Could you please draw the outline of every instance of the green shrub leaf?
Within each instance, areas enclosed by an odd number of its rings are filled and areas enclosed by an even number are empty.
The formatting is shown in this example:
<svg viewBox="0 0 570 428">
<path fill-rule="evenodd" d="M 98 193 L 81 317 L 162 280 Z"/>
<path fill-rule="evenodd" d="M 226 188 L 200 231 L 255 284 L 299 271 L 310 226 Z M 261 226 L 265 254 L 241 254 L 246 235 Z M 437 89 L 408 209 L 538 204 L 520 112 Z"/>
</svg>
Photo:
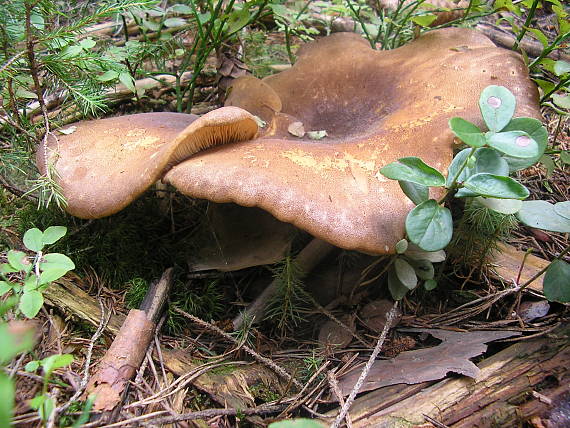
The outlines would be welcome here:
<svg viewBox="0 0 570 428">
<path fill-rule="evenodd" d="M 394 266 L 391 267 L 388 272 L 388 287 L 392 297 L 395 300 L 400 300 L 406 295 L 409 290 L 398 278 Z"/>
<path fill-rule="evenodd" d="M 428 291 L 430 291 L 436 288 L 438 284 L 436 280 L 432 279 L 431 279 L 424 281 L 424 288 Z"/>
<path fill-rule="evenodd" d="M 400 180 L 398 182 L 401 188 L 404 193 L 414 204 L 418 205 L 423 202 L 429 199 L 429 188 L 423 185 L 414 183 L 413 182 Z"/>
<path fill-rule="evenodd" d="M 561 260 L 556 260 L 551 263 L 546 272 L 543 282 L 543 289 L 545 297 L 550 301 L 560 302 L 561 303 L 570 303 L 570 264 L 567 263 Z"/>
<path fill-rule="evenodd" d="M 34 318 L 40 310 L 43 305 L 44 301 L 42 293 L 36 290 L 31 290 L 23 293 L 20 300 L 19 307 L 20 311 L 28 318 Z"/>
<path fill-rule="evenodd" d="M 484 89 L 481 94 L 479 101 L 480 110 L 486 125 L 490 131 L 497 132 L 501 131 L 510 121 L 512 119 L 516 105 L 516 100 L 514 95 L 506 88 L 501 86 L 491 85 Z"/>
<path fill-rule="evenodd" d="M 464 168 L 458 177 L 457 182 L 462 183 L 473 175 L 480 173 L 487 173 L 497 175 L 502 175 L 507 176 L 509 172 L 509 168 L 507 163 L 496 150 L 489 148 L 481 148 L 477 149 L 465 149 L 458 153 L 454 158 L 448 169 L 447 186 L 450 187 L 452 181 L 472 150 L 476 150 L 471 159 L 474 159 L 474 164 Z M 473 196 L 471 195 L 463 195 L 466 196 Z"/>
<path fill-rule="evenodd" d="M 509 177 L 501 176 L 485 173 L 479 173 L 468 178 L 464 183 L 465 188 L 481 196 L 503 199 L 524 199 L 528 197 L 530 193 L 526 187 Z"/>
<path fill-rule="evenodd" d="M 563 201 L 565 202 L 560 202 L 555 204 L 554 207 L 555 212 L 559 215 L 569 220 L 570 220 L 570 201 Z"/>
<path fill-rule="evenodd" d="M 13 414 L 15 401 L 15 390 L 14 385 L 11 379 L 2 371 L 0 374 L 0 397 L 2 397 L 2 400 L 0 400 L 0 426 L 5 427 L 13 426 L 12 421 Z"/>
<path fill-rule="evenodd" d="M 404 157 L 406 158 L 401 158 L 396 162 L 391 163 L 383 167 L 379 172 L 388 178 L 396 180 L 412 182 L 421 185 L 439 187 L 445 185 L 445 179 L 441 173 L 435 169 L 425 164 L 420 158 L 414 157 Z"/>
<path fill-rule="evenodd" d="M 406 287 L 410 290 L 414 289 L 417 285 L 418 280 L 414 268 L 405 260 L 401 258 L 397 258 L 394 262 L 394 266 L 396 274 L 400 282 Z"/>
<path fill-rule="evenodd" d="M 50 376 L 53 371 L 59 368 L 67 366 L 72 363 L 74 359 L 73 355 L 69 354 L 55 354 L 49 356 L 42 360 L 41 364 L 45 375 Z"/>
<path fill-rule="evenodd" d="M 522 207 L 522 201 L 517 199 L 501 199 L 491 198 L 477 197 L 476 199 L 478 203 L 493 211 L 508 215 L 517 213 Z"/>
<path fill-rule="evenodd" d="M 527 159 L 534 159 L 542 157 L 538 143 L 530 136 L 526 132 L 517 130 L 497 133 L 487 133 L 487 142 L 489 146 L 511 157 Z"/>
<path fill-rule="evenodd" d="M 409 260 L 409 264 L 410 263 L 414 269 L 416 274 L 420 279 L 425 280 L 429 280 L 434 278 L 435 271 L 432 263 L 428 260 Z"/>
<path fill-rule="evenodd" d="M 503 130 L 503 132 L 516 131 L 522 131 L 529 135 L 538 145 L 538 154 L 532 158 L 523 158 L 507 156 L 508 155 L 503 156 L 509 166 L 510 171 L 512 172 L 524 169 L 538 162 L 544 153 L 548 142 L 548 133 L 546 129 L 539 120 L 532 118 L 521 117 L 523 118 L 514 118 Z"/>
<path fill-rule="evenodd" d="M 484 146 L 486 143 L 485 134 L 474 124 L 459 117 L 455 117 L 449 120 L 449 125 L 451 129 L 457 137 L 461 139 L 464 143 L 472 147 L 477 148 Z"/>
<path fill-rule="evenodd" d="M 453 225 L 451 213 L 448 209 L 440 206 L 435 200 L 431 199 L 422 203 L 409 212 L 406 221 L 406 231 L 410 240 L 422 249 L 426 251 L 435 251 L 440 250 L 446 247 L 451 239 L 453 231 Z"/>
<path fill-rule="evenodd" d="M 268 428 L 322 428 L 327 426 L 317 421 L 309 419 L 303 418 L 294 419 L 281 421 L 271 423 Z"/>
<path fill-rule="evenodd" d="M 523 201 L 523 205 L 516 215 L 521 222 L 530 227 L 556 232 L 566 233 L 570 232 L 570 220 L 558 214 L 555 210 L 554 205 L 546 201 L 539 200 L 535 201 Z"/>
<path fill-rule="evenodd" d="M 40 252 L 43 248 L 43 234 L 38 228 L 34 228 L 29 230 L 24 234 L 23 241 L 24 245 L 30 250 L 36 252 Z"/>
<path fill-rule="evenodd" d="M 17 271 L 24 271 L 28 272 L 31 269 L 32 265 L 27 259 L 27 257 L 25 253 L 21 251 L 10 250 L 7 255 L 8 264 Z"/>
<path fill-rule="evenodd" d="M 44 245 L 48 245 L 52 244 L 56 242 L 64 236 L 67 232 L 67 228 L 64 226 L 51 226 L 46 229 L 43 233 L 42 242 Z"/>
</svg>

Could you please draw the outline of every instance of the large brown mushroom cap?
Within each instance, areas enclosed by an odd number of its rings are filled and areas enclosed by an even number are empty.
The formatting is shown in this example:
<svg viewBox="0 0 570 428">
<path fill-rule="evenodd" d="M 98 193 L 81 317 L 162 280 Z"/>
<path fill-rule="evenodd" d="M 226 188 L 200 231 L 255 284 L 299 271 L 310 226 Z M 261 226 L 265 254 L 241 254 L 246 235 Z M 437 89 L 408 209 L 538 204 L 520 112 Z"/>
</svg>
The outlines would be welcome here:
<svg viewBox="0 0 570 428">
<path fill-rule="evenodd" d="M 240 108 L 228 107 L 213 111 L 201 117 L 178 113 L 144 113 L 76 123 L 72 132 L 49 139 L 47 148 L 42 146 L 38 149 L 37 162 L 40 171 L 45 174 L 48 163 L 55 168 L 58 182 L 68 203 L 66 211 L 80 218 L 98 218 L 116 213 L 129 204 L 159 179 L 170 166 L 205 148 L 234 141 L 253 138 L 258 130 L 254 117 Z"/>
<path fill-rule="evenodd" d="M 268 131 L 259 138 L 212 149 L 198 154 L 175 166 L 164 179 L 186 194 L 219 202 L 235 202 L 241 205 L 261 207 L 274 215 L 340 247 L 374 253 L 390 253 L 404 233 L 404 218 L 413 205 L 405 197 L 396 182 L 386 179 L 378 172 L 381 167 L 401 157 L 418 155 L 429 165 L 445 170 L 451 160 L 453 136 L 448 126 L 449 117 L 459 116 L 482 125 L 478 105 L 479 94 L 487 85 L 504 85 L 517 97 L 517 116 L 539 117 L 537 90 L 528 77 L 527 70 L 519 55 L 495 47 L 491 41 L 476 31 L 464 29 L 447 29 L 429 32 L 410 44 L 392 51 L 373 51 L 360 36 L 349 33 L 336 34 L 306 46 L 299 51 L 298 61 L 292 69 L 262 80 L 281 98 L 282 110 L 274 114 Z M 306 130 L 326 130 L 329 136 L 319 141 L 296 137 L 287 132 L 287 124 L 297 120 L 302 122 Z M 257 111 L 252 105 L 252 94 L 247 85 L 237 83 L 230 94 L 231 104 Z M 268 103 L 262 96 L 258 103 Z"/>
</svg>

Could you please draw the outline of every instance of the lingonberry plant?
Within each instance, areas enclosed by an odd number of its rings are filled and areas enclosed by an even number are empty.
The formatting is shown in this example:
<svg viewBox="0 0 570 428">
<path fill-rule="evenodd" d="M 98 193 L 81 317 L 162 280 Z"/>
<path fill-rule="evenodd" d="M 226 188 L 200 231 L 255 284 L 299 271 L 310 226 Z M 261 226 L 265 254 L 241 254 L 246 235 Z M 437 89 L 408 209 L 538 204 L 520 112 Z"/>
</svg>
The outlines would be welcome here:
<svg viewBox="0 0 570 428">
<path fill-rule="evenodd" d="M 398 181 L 403 191 L 417 205 L 408 214 L 405 224 L 407 239 L 400 242 L 397 247 L 398 255 L 390 267 L 388 278 L 390 290 L 395 299 L 400 299 L 418 284 L 418 278 L 425 280 L 424 286 L 429 290 L 436 286 L 431 261 L 440 261 L 446 256 L 441 252 L 450 242 L 453 235 L 453 222 L 451 210 L 441 205 L 451 193 L 456 198 L 468 198 L 467 203 L 475 203 L 503 214 L 516 214 L 519 220 L 527 226 L 558 232 L 570 232 L 570 202 L 562 202 L 554 205 L 544 201 L 524 201 L 530 194 L 527 188 L 508 175 L 514 172 L 526 168 L 539 161 L 546 148 L 548 135 L 540 120 L 525 117 L 513 118 L 516 105 L 516 98 L 506 87 L 490 86 L 483 90 L 479 100 L 479 106 L 487 131 L 483 131 L 476 125 L 458 117 L 450 118 L 449 125 L 454 134 L 469 147 L 456 154 L 448 169 L 447 178 L 440 172 L 424 163 L 419 157 L 406 157 L 385 166 L 379 171 L 386 177 Z M 570 265 L 559 259 L 552 263 L 547 272 L 544 282 L 545 296 L 551 300 L 570 301 Z M 445 194 L 438 200 L 429 198 L 429 187 L 443 188 Z M 408 241 L 414 244 L 414 248 L 409 248 Z"/>
</svg>

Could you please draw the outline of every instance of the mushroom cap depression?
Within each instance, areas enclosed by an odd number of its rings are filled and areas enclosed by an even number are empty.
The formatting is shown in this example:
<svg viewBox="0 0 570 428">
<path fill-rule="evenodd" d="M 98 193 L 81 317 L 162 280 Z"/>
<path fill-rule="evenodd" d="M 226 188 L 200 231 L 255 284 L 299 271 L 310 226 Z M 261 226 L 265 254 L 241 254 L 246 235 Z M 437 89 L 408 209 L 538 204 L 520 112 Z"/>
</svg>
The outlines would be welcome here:
<svg viewBox="0 0 570 428">
<path fill-rule="evenodd" d="M 144 113 L 76 123 L 61 136 L 49 136 L 47 146 L 40 146 L 37 153 L 37 166 L 44 175 L 48 164 L 55 169 L 57 180 L 67 201 L 66 210 L 79 218 L 98 218 L 116 213 L 132 202 L 160 178 L 170 166 L 205 148 L 236 141 L 253 138 L 257 131 L 257 124 L 253 116 L 239 108 L 228 107 L 213 111 L 201 117 L 178 113 Z"/>
<path fill-rule="evenodd" d="M 501 85 L 511 89 L 517 100 L 517 116 L 540 117 L 537 89 L 528 76 L 527 68 L 518 54 L 497 47 L 485 36 L 475 30 L 451 28 L 429 32 L 407 45 L 391 51 L 374 51 L 361 36 L 350 33 L 338 33 L 302 47 L 296 63 L 291 69 L 258 81 L 251 78 L 237 80 L 225 104 L 244 108 L 268 122 L 256 139 L 213 148 L 196 154 L 171 169 L 163 179 L 185 194 L 218 202 L 234 202 L 241 205 L 262 207 L 283 222 L 289 222 L 319 238 L 341 247 L 372 253 L 393 253 L 395 245 L 404 235 L 405 216 L 414 205 L 404 195 L 397 182 L 385 178 L 377 171 L 385 165 L 405 156 L 419 156 L 430 166 L 445 170 L 452 159 L 454 138 L 448 126 L 449 118 L 458 116 L 483 126 L 478 106 L 479 93 L 488 85 Z M 289 124 L 301 121 L 307 131 L 325 131 L 329 135 L 319 140 L 295 136 L 288 132 Z M 271 90 L 260 90 L 267 85 Z"/>
</svg>

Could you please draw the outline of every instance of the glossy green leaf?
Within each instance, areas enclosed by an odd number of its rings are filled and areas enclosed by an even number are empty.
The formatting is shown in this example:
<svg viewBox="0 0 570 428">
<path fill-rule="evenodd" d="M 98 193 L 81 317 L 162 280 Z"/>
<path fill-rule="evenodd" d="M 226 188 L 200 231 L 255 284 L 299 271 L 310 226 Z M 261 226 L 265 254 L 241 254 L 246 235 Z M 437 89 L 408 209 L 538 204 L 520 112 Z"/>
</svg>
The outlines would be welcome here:
<svg viewBox="0 0 570 428">
<path fill-rule="evenodd" d="M 227 34 L 232 34 L 240 30 L 247 25 L 250 19 L 250 13 L 248 7 L 244 7 L 240 10 L 234 10 L 230 15 L 228 22 L 228 26 L 226 30 Z"/>
<path fill-rule="evenodd" d="M 409 262 L 413 267 L 416 274 L 420 279 L 424 280 L 428 280 L 433 279 L 435 274 L 435 270 L 433 264 L 428 260 L 409 260 Z"/>
<path fill-rule="evenodd" d="M 513 119 L 503 130 L 505 132 L 516 130 L 526 132 L 538 145 L 539 150 L 537 156 L 533 158 L 529 158 L 525 159 L 507 156 L 503 156 L 509 166 L 509 170 L 512 172 L 526 168 L 538 162 L 544 153 L 548 142 L 548 133 L 546 129 L 538 119 L 522 117 Z"/>
<path fill-rule="evenodd" d="M 0 397 L 3 397 L 0 401 L 0 427 L 8 427 L 12 426 L 12 420 L 15 402 L 15 389 L 14 384 L 12 380 L 4 371 L 0 371 Z"/>
<path fill-rule="evenodd" d="M 558 76 L 560 76 L 567 73 L 570 73 L 570 62 L 562 60 L 559 60 L 555 62 L 554 67 L 554 73 Z"/>
<path fill-rule="evenodd" d="M 478 203 L 493 211 L 508 215 L 517 213 L 521 209 L 522 205 L 522 201 L 517 199 L 501 199 L 491 198 L 477 197 L 476 199 Z"/>
<path fill-rule="evenodd" d="M 28 318 L 34 318 L 40 310 L 43 305 L 44 301 L 42 293 L 36 290 L 31 290 L 33 291 L 24 292 L 21 297 L 20 301 L 19 306 L 20 311 Z"/>
<path fill-rule="evenodd" d="M 391 295 L 394 300 L 400 300 L 406 295 L 409 290 L 403 283 L 399 280 L 394 267 L 392 265 L 388 272 L 388 287 Z"/>
<path fill-rule="evenodd" d="M 119 74 L 120 73 L 114 70 L 107 70 L 107 71 L 100 75 L 96 77 L 96 79 L 103 82 L 107 82 L 112 81 L 118 78 Z"/>
<path fill-rule="evenodd" d="M 542 166 L 546 169 L 546 177 L 548 178 L 552 177 L 552 175 L 557 166 L 551 156 L 545 154 L 545 155 L 541 156 L 541 157 L 539 161 Z"/>
<path fill-rule="evenodd" d="M 436 288 L 438 284 L 436 280 L 432 279 L 431 279 L 424 281 L 424 288 L 428 291 L 430 291 Z"/>
<path fill-rule="evenodd" d="M 569 165 L 570 165 L 570 150 L 565 150 L 567 151 L 561 151 L 560 154 L 560 159 L 564 164 Z"/>
<path fill-rule="evenodd" d="M 44 245 L 48 245 L 52 244 L 56 242 L 64 236 L 67 232 L 67 228 L 64 226 L 51 226 L 46 229 L 43 233 L 42 241 Z"/>
<path fill-rule="evenodd" d="M 183 26 L 187 24 L 187 22 L 184 18 L 176 17 L 171 17 L 173 18 L 168 18 L 164 21 L 164 25 L 169 28 L 175 27 L 179 27 Z"/>
<path fill-rule="evenodd" d="M 472 150 L 476 150 L 472 157 L 474 165 L 465 167 L 458 177 L 457 182 L 462 183 L 469 177 L 478 173 L 488 173 L 496 175 L 508 175 L 509 168 L 507 163 L 496 150 L 489 148 L 485 148 L 473 149 L 469 148 L 463 150 L 456 155 L 453 160 L 448 169 L 448 174 L 446 186 L 450 187 L 452 181 Z"/>
<path fill-rule="evenodd" d="M 492 85 L 485 88 L 482 92 L 479 101 L 479 105 L 484 121 L 490 131 L 497 132 L 501 131 L 510 121 L 512 119 L 516 105 L 516 100 L 514 95 L 506 88 L 501 86 Z"/>
<path fill-rule="evenodd" d="M 43 248 L 43 234 L 38 228 L 34 228 L 25 232 L 23 239 L 23 242 L 26 247 L 27 248 L 32 251 L 37 252 L 41 251 Z"/>
<path fill-rule="evenodd" d="M 418 205 L 423 202 L 429 199 L 429 187 L 419 184 L 414 183 L 409 181 L 404 181 L 400 180 L 398 182 L 401 188 L 404 193 L 414 204 Z"/>
<path fill-rule="evenodd" d="M 487 142 L 489 146 L 511 157 L 527 159 L 537 159 L 542 155 L 538 143 L 524 131 L 506 131 L 508 132 L 492 133 L 487 133 Z"/>
<path fill-rule="evenodd" d="M 9 264 L 17 271 L 30 271 L 31 264 L 27 258 L 27 256 L 24 252 L 20 251 L 10 250 L 7 255 L 7 259 Z"/>
<path fill-rule="evenodd" d="M 546 272 L 543 282 L 543 289 L 545 297 L 550 301 L 554 301 L 562 303 L 570 303 L 570 265 L 564 261 L 560 260 L 556 260 L 551 263 Z"/>
<path fill-rule="evenodd" d="M 397 254 L 403 254 L 407 251 L 408 247 L 408 242 L 406 239 L 402 239 L 396 243 L 395 249 Z"/>
<path fill-rule="evenodd" d="M 136 88 L 134 82 L 134 80 L 130 73 L 126 72 L 123 72 L 119 74 L 118 78 L 121 83 L 129 90 L 134 93 L 136 93 Z"/>
<path fill-rule="evenodd" d="M 379 172 L 388 178 L 401 181 L 407 181 L 430 187 L 437 187 L 445 185 L 445 179 L 441 173 L 435 169 L 425 164 L 420 158 L 414 157 L 404 157 L 406 158 L 401 158 L 396 162 L 391 163 L 383 167 Z"/>
<path fill-rule="evenodd" d="M 556 232 L 560 232 L 565 233 L 570 232 L 570 220 L 556 213 L 554 205 L 546 201 L 538 200 L 534 201 L 524 201 L 521 209 L 516 215 L 521 222 L 530 227 Z"/>
<path fill-rule="evenodd" d="M 551 95 L 553 101 L 556 106 L 562 109 L 570 109 L 570 95 L 566 94 L 552 94 L 552 97 Z"/>
<path fill-rule="evenodd" d="M 12 284 L 6 281 L 0 281 L 0 297 L 1 297 L 12 289 Z"/>
<path fill-rule="evenodd" d="M 414 269 L 407 261 L 402 258 L 397 258 L 394 262 L 394 268 L 399 281 L 410 290 L 414 289 L 417 285 L 418 279 Z"/>
<path fill-rule="evenodd" d="M 443 262 L 446 258 L 446 252 L 442 250 L 434 251 L 425 251 L 420 248 L 416 245 L 409 242 L 408 249 L 405 254 L 409 259 L 418 260 L 427 260 L 433 263 Z"/>
<path fill-rule="evenodd" d="M 454 134 L 466 144 L 472 147 L 477 148 L 484 146 L 486 143 L 485 135 L 481 131 L 476 125 L 459 117 L 455 117 L 449 120 L 449 125 Z"/>
<path fill-rule="evenodd" d="M 43 272 L 45 270 L 58 269 L 65 270 L 67 271 L 75 269 L 75 266 L 72 260 L 67 256 L 63 254 L 55 253 L 52 253 L 44 255 L 43 260 L 40 264 L 40 268 Z"/>
<path fill-rule="evenodd" d="M 526 199 L 530 194 L 527 188 L 510 177 L 501 176 L 484 173 L 479 173 L 468 178 L 464 183 L 465 188 L 474 193 L 481 196 L 503 199 Z"/>
<path fill-rule="evenodd" d="M 38 370 L 39 367 L 41 362 L 37 360 L 32 360 L 25 365 L 24 369 L 26 372 L 30 372 L 32 373 Z"/>
<path fill-rule="evenodd" d="M 570 220 L 570 201 L 565 201 L 563 202 L 559 202 L 554 205 L 554 209 L 556 213 L 557 214 L 569 220 Z"/>
<path fill-rule="evenodd" d="M 411 20 L 416 24 L 422 27 L 426 28 L 430 26 L 437 18 L 438 17 L 434 14 L 427 14 L 423 15 L 420 15 L 412 17 Z"/>
<path fill-rule="evenodd" d="M 410 240 L 422 249 L 426 251 L 436 251 L 445 248 L 449 243 L 451 239 L 453 231 L 453 225 L 451 213 L 448 209 L 440 206 L 434 199 L 422 203 L 408 213 L 405 224 L 407 234 Z"/>
<path fill-rule="evenodd" d="M 168 9 L 172 10 L 175 13 L 183 14 L 187 14 L 188 15 L 192 14 L 192 9 L 188 6 L 184 4 L 175 4 Z"/>
<path fill-rule="evenodd" d="M 41 365 L 43 369 L 44 375 L 50 376 L 53 371 L 59 368 L 68 366 L 70 364 L 74 361 L 73 355 L 69 354 L 55 354 L 47 357 L 41 361 Z"/>
</svg>

